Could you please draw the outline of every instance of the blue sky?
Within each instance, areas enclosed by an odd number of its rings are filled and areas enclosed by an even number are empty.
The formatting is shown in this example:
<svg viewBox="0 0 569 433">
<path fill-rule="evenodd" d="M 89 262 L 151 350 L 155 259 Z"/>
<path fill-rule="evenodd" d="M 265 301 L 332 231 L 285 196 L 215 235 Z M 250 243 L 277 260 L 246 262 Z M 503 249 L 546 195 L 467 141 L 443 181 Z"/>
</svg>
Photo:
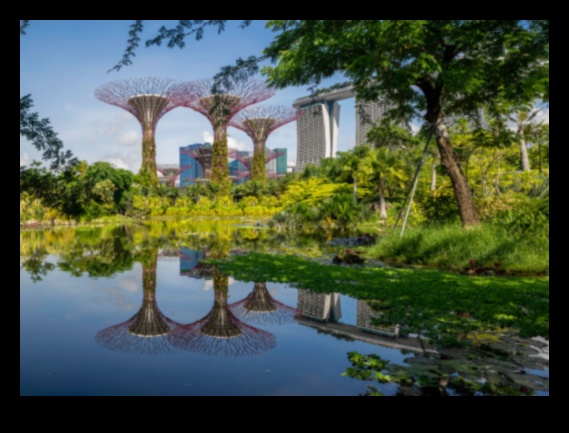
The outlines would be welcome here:
<svg viewBox="0 0 569 433">
<path fill-rule="evenodd" d="M 32 111 L 37 111 L 41 117 L 48 117 L 64 143 L 79 159 L 89 162 L 107 161 L 137 173 L 141 160 L 141 131 L 138 121 L 127 111 L 97 100 L 93 92 L 98 86 L 117 79 L 153 76 L 189 81 L 212 77 L 222 66 L 233 63 L 236 58 L 260 54 L 273 37 L 272 32 L 265 28 L 265 21 L 258 20 L 246 29 L 239 29 L 239 21 L 231 21 L 224 32 L 218 35 L 214 28 L 207 29 L 202 40 L 187 39 L 186 48 L 146 47 L 141 43 L 131 66 L 107 73 L 121 58 L 127 43 L 129 26 L 133 22 L 126 20 L 54 20 L 38 21 L 32 20 L 24 35 L 20 37 L 20 96 L 31 93 L 34 104 Z M 204 116 L 188 108 L 179 107 L 165 114 L 158 123 L 156 134 L 158 164 L 179 163 L 179 146 L 211 140 L 212 127 Z M 338 150 L 343 151 L 353 146 L 355 133 L 354 99 L 340 101 L 341 108 Z M 269 148 L 287 147 L 289 160 L 296 159 L 296 124 L 291 123 L 274 131 L 266 143 Z M 293 87 L 277 91 L 273 97 L 259 105 L 291 105 L 295 99 L 308 95 L 307 87 Z M 252 151 L 252 143 L 249 137 L 235 128 L 229 128 L 229 146 Z M 41 160 L 41 154 L 20 136 L 20 164 L 28 164 L 33 160 Z M 155 36 L 160 25 L 176 23 L 175 21 L 146 21 L 142 41 Z M 323 83 L 328 86 L 345 80 L 340 76 Z"/>
</svg>

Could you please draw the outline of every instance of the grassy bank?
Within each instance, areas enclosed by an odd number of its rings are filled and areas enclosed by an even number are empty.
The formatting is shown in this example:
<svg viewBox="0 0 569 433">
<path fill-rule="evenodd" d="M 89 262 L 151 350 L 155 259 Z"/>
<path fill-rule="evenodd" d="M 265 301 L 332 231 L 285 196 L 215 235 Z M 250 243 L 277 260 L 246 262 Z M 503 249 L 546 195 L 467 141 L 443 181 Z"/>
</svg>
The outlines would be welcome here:
<svg viewBox="0 0 569 433">
<path fill-rule="evenodd" d="M 366 255 L 390 263 L 420 265 L 449 270 L 463 270 L 470 267 L 482 267 L 515 274 L 538 275 L 549 275 L 549 236 L 548 229 L 537 232 L 519 233 L 497 225 L 485 224 L 479 227 L 467 230 L 462 229 L 459 224 L 420 226 L 406 229 L 402 238 L 398 229 L 380 237 L 376 245 L 367 249 Z"/>
</svg>

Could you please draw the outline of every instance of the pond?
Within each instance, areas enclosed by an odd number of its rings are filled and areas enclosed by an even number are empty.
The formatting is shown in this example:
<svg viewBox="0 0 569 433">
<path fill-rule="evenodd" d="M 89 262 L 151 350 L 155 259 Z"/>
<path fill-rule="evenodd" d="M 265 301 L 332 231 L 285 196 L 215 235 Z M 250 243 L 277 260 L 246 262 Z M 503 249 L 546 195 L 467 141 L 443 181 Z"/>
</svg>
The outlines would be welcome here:
<svg viewBox="0 0 569 433">
<path fill-rule="evenodd" d="M 373 393 L 385 395 L 486 395 L 491 388 L 494 393 L 525 395 L 549 395 L 548 342 L 513 338 L 505 345 L 502 341 L 466 355 L 455 348 L 442 350 L 413 335 L 402 335 L 397 326 L 378 325 L 373 319 L 378 315 L 368 300 L 337 292 L 323 293 L 272 281 L 240 282 L 202 259 L 223 258 L 249 251 L 291 252 L 296 249 L 325 255 L 323 240 L 284 239 L 267 230 L 241 222 L 220 220 L 216 222 L 160 222 L 129 226 L 20 231 L 20 396 L 352 396 Z M 404 381 L 366 381 L 357 353 L 388 364 L 383 373 L 422 377 L 422 386 L 412 386 Z M 460 387 L 451 379 L 458 376 L 466 380 Z"/>
</svg>

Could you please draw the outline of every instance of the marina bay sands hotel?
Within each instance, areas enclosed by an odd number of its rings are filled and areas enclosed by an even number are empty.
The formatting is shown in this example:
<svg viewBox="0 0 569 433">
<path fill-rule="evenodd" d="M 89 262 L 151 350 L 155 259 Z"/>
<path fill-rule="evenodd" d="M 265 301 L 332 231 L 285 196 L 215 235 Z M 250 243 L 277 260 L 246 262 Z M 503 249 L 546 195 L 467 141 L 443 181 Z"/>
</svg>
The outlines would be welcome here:
<svg viewBox="0 0 569 433">
<path fill-rule="evenodd" d="M 353 86 L 347 86 L 313 97 L 309 96 L 297 99 L 293 102 L 293 107 L 302 113 L 297 122 L 297 152 L 296 171 L 302 171 L 307 164 L 319 164 L 322 158 L 336 157 L 340 111 L 340 105 L 336 102 L 356 96 Z M 355 123 L 356 132 L 355 137 L 355 146 L 366 143 L 367 133 L 376 122 L 383 117 L 390 107 L 387 101 L 366 102 L 360 101 L 356 97 Z M 488 128 L 488 122 L 483 110 L 479 109 L 475 115 L 466 117 L 468 124 L 471 128 L 479 127 Z M 465 117 L 458 115 L 450 115 L 445 118 L 446 127 L 454 125 L 458 120 Z"/>
<path fill-rule="evenodd" d="M 296 170 L 301 172 L 308 163 L 318 165 L 322 158 L 335 157 L 337 152 L 340 111 L 340 106 L 337 101 L 356 97 L 352 85 L 314 97 L 303 97 L 294 101 L 293 107 L 300 111 L 301 115 L 297 121 L 297 153 Z M 356 130 L 355 145 L 365 144 L 366 135 L 376 121 L 381 118 L 388 109 L 388 104 L 384 102 L 364 102 L 356 100 L 355 124 Z"/>
</svg>

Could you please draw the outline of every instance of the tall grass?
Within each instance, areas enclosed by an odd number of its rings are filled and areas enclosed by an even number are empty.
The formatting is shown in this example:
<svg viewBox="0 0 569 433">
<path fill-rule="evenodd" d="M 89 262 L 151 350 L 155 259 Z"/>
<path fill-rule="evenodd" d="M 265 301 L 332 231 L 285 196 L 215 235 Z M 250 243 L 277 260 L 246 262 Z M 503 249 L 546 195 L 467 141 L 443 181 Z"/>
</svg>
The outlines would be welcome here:
<svg viewBox="0 0 569 433">
<path fill-rule="evenodd" d="M 501 225 L 485 224 L 479 227 L 465 230 L 458 224 L 451 223 L 408 228 L 401 238 L 399 230 L 395 230 L 379 239 L 376 245 L 368 249 L 368 254 L 372 257 L 388 262 L 423 265 L 458 270 L 469 266 L 470 260 L 475 260 L 475 265 L 492 268 L 499 262 L 499 268 L 513 273 L 534 274 L 549 274 L 549 230 L 548 226 L 540 230 L 540 233 L 531 232 L 523 233 L 509 231 Z"/>
</svg>

